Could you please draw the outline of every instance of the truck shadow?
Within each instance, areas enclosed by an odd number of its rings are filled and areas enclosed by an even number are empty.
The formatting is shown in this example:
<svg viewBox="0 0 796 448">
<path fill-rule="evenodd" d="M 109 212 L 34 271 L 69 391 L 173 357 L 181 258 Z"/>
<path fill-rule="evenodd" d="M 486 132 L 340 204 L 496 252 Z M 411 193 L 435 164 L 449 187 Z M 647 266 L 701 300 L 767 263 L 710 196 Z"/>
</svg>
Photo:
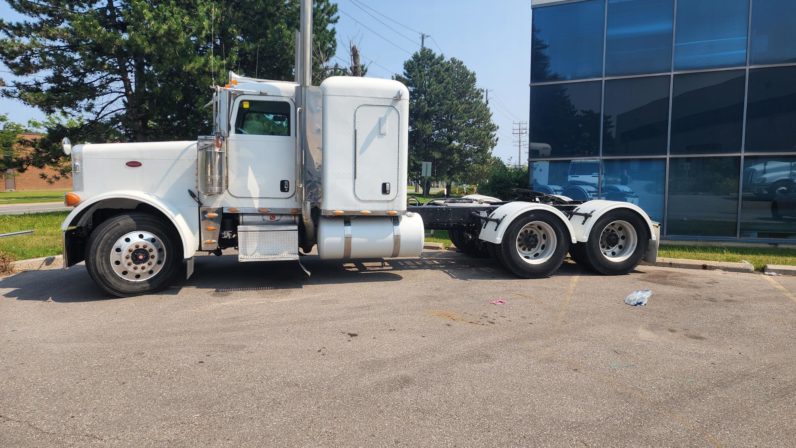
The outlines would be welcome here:
<svg viewBox="0 0 796 448">
<path fill-rule="evenodd" d="M 463 281 L 478 280 L 521 281 L 507 272 L 493 260 L 486 258 L 474 258 L 451 251 L 426 252 L 421 258 L 381 260 L 332 261 L 313 256 L 302 257 L 302 263 L 312 274 L 308 278 L 296 262 L 256 263 L 238 263 L 236 256 L 201 256 L 196 259 L 195 272 L 191 279 L 179 282 L 174 286 L 158 293 L 158 295 L 178 295 L 184 287 L 205 290 L 207 294 L 265 290 L 290 290 L 301 289 L 305 285 L 322 285 L 369 282 L 394 282 L 403 280 L 402 272 L 422 270 L 441 272 L 453 279 Z M 91 280 L 82 264 L 66 270 L 59 269 L 23 272 L 0 280 L 0 289 L 6 290 L 2 297 L 20 300 L 47 301 L 66 303 L 117 299 L 101 291 Z M 555 275 L 591 275 L 573 263 L 565 263 Z"/>
</svg>

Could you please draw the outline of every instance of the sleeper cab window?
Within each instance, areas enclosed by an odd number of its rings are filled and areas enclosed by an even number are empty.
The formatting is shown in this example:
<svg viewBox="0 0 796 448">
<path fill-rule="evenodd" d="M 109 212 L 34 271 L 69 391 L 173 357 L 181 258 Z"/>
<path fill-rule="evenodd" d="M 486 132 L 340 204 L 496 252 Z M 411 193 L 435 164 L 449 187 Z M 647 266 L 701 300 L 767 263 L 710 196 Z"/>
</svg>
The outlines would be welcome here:
<svg viewBox="0 0 796 448">
<path fill-rule="evenodd" d="M 238 109 L 235 122 L 235 134 L 247 135 L 286 136 L 291 136 L 291 118 L 290 103 L 282 101 L 267 101 L 241 100 L 238 104 Z"/>
</svg>

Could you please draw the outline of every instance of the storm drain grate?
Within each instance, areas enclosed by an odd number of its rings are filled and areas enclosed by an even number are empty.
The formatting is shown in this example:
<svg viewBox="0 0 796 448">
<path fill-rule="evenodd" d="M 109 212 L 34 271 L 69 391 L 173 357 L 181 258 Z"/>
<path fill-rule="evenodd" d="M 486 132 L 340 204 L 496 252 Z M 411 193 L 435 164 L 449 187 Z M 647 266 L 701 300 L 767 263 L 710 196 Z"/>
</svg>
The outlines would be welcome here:
<svg viewBox="0 0 796 448">
<path fill-rule="evenodd" d="M 265 291 L 269 291 L 287 289 L 300 289 L 303 287 L 300 285 L 277 285 L 279 286 L 269 285 L 271 286 L 249 287 L 221 288 L 216 288 L 215 292 L 219 293 L 236 292 L 248 292 Z"/>
</svg>

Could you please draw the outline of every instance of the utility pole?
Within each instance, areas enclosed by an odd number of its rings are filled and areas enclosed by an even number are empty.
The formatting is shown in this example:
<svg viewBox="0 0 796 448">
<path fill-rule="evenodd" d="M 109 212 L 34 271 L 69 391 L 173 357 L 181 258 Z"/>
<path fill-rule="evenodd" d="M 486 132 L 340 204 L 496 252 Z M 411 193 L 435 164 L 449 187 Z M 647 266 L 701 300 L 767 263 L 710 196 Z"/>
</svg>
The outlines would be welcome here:
<svg viewBox="0 0 796 448">
<path fill-rule="evenodd" d="M 420 34 L 421 38 L 421 49 L 424 49 L 425 47 L 425 40 L 428 36 L 429 37 L 431 36 L 427 34 L 421 32 Z"/>
<path fill-rule="evenodd" d="M 514 142 L 517 146 L 518 151 L 517 168 L 522 167 L 522 157 L 523 149 L 528 148 L 527 134 L 528 136 L 528 121 L 522 121 L 518 122 L 514 121 L 513 124 L 513 128 L 512 133 L 514 137 Z"/>
</svg>

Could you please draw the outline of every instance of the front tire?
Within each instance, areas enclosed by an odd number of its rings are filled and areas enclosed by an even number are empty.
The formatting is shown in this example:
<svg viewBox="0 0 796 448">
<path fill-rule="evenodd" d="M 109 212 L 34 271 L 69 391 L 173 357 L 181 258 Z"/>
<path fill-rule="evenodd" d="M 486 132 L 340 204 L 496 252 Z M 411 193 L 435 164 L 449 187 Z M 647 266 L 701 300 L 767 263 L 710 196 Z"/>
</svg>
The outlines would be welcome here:
<svg viewBox="0 0 796 448">
<path fill-rule="evenodd" d="M 533 211 L 518 218 L 510 224 L 499 247 L 502 264 L 516 276 L 524 278 L 533 278 L 548 277 L 561 267 L 569 246 L 569 234 L 563 228 L 562 222 L 554 215 L 548 212 L 540 211 Z"/>
<path fill-rule="evenodd" d="M 145 213 L 134 212 L 128 214 L 115 216 L 103 222 L 92 232 L 87 249 L 86 264 L 90 277 L 107 293 L 119 297 L 125 297 L 155 292 L 166 288 L 175 277 L 181 265 L 181 249 L 178 236 L 169 223 Z"/>
<path fill-rule="evenodd" d="M 596 272 L 605 275 L 621 275 L 626 274 L 634 270 L 641 260 L 650 237 L 646 223 L 639 215 L 632 211 L 624 209 L 619 209 L 608 212 L 596 222 L 589 235 L 587 242 L 582 243 L 587 261 L 584 265 Z"/>
</svg>

